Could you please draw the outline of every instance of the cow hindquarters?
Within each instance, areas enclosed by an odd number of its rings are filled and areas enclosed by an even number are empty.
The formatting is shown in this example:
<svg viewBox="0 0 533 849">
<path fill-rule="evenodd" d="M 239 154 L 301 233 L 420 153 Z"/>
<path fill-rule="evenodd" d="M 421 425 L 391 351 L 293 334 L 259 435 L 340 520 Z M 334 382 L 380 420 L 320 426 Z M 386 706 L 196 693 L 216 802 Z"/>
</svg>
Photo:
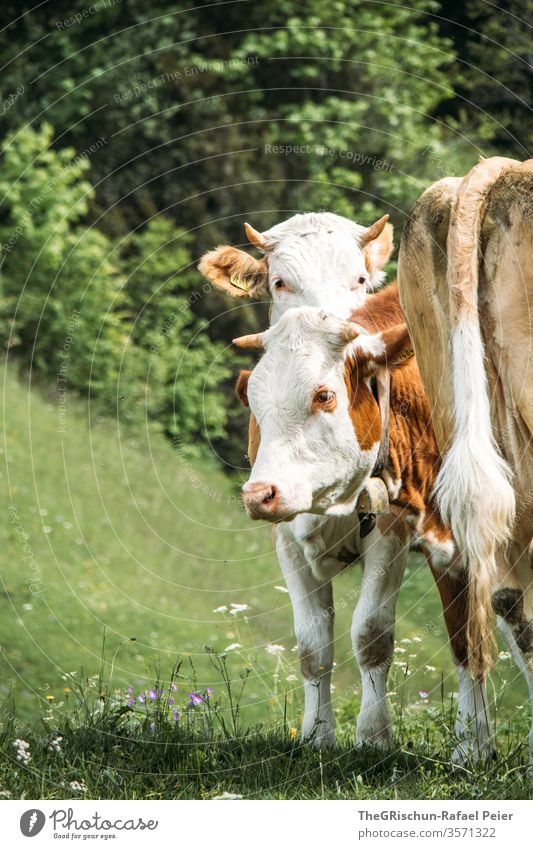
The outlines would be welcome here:
<svg viewBox="0 0 533 849">
<path fill-rule="evenodd" d="M 407 561 L 409 546 L 404 520 L 385 514 L 380 516 L 373 531 L 364 540 L 363 553 L 363 578 L 359 600 L 354 613 L 351 632 L 353 647 L 360 669 L 362 690 L 361 706 L 357 722 L 356 741 L 358 745 L 370 744 L 385 747 L 392 746 L 392 731 L 387 700 L 387 677 L 393 659 L 396 604 Z"/>
<path fill-rule="evenodd" d="M 448 633 L 452 658 L 457 671 L 458 685 L 458 696 L 455 732 L 457 743 L 452 755 L 452 762 L 460 764 L 479 760 L 492 755 L 494 748 L 484 675 L 472 675 L 469 663 L 467 635 L 468 613 L 468 581 L 463 571 L 451 572 L 436 569 L 429 563 L 440 594 L 443 608 L 443 615 Z"/>
<path fill-rule="evenodd" d="M 304 717 L 302 725 L 302 741 L 318 748 L 335 745 L 334 724 L 331 703 L 331 674 L 333 663 L 333 624 L 334 618 L 331 581 L 321 582 L 314 577 L 306 560 L 299 542 L 295 540 L 290 530 L 291 522 L 275 527 L 276 547 L 278 558 L 288 589 L 293 609 L 295 633 L 304 683 Z"/>
</svg>

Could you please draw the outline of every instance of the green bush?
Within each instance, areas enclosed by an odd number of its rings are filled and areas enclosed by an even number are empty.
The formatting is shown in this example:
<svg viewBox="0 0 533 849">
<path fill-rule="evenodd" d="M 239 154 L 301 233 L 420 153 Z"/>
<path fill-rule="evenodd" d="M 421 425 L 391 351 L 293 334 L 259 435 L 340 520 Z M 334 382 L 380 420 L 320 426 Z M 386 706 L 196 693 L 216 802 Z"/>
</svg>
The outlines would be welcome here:
<svg viewBox="0 0 533 849">
<path fill-rule="evenodd" d="M 187 447 L 198 445 L 198 437 L 220 438 L 224 434 L 225 412 L 219 386 L 228 373 L 221 346 L 210 342 L 203 323 L 190 309 L 199 293 L 192 293 L 191 261 L 186 236 L 163 217 L 153 219 L 144 230 L 125 237 L 119 245 L 83 219 L 95 190 L 83 177 L 88 167 L 87 156 L 70 149 L 52 149 L 53 129 L 47 124 L 37 131 L 27 127 L 12 135 L 6 145 L 0 182 L 2 197 L 0 224 L 1 266 L 0 333 L 6 347 L 15 351 L 20 362 L 56 386 L 60 398 L 68 388 L 89 396 L 99 410 L 118 415 L 126 421 L 147 419 L 157 424 Z"/>
</svg>

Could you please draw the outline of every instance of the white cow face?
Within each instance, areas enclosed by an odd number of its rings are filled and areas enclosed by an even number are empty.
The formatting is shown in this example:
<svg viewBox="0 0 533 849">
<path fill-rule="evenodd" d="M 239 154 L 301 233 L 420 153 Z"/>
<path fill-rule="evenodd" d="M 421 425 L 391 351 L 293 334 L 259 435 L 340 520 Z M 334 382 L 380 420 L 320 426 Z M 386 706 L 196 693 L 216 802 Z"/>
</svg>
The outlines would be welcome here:
<svg viewBox="0 0 533 849">
<path fill-rule="evenodd" d="M 287 309 L 303 306 L 315 306 L 342 318 L 348 318 L 352 311 L 362 304 L 368 290 L 375 289 L 385 277 L 381 270 L 392 252 L 392 227 L 385 216 L 369 228 L 365 228 L 342 217 L 329 213 L 297 215 L 263 233 L 259 233 L 246 223 L 245 228 L 249 241 L 264 254 L 260 261 L 240 249 L 227 246 L 220 247 L 204 255 L 198 268 L 214 285 L 235 297 L 265 298 L 270 295 L 273 301 L 271 322 L 275 323 Z"/>
<path fill-rule="evenodd" d="M 239 394 L 246 398 L 260 428 L 260 445 L 249 480 L 242 489 L 245 506 L 251 517 L 277 521 L 293 518 L 295 514 L 309 512 L 324 515 L 341 515 L 352 512 L 357 498 L 375 464 L 381 438 L 381 414 L 370 385 L 372 376 L 410 344 L 406 326 L 402 324 L 376 335 L 360 335 L 356 326 L 316 309 L 308 307 L 287 311 L 277 324 L 264 333 L 235 340 L 236 344 L 246 347 L 263 346 L 265 354 L 248 378 L 247 388 Z"/>
</svg>

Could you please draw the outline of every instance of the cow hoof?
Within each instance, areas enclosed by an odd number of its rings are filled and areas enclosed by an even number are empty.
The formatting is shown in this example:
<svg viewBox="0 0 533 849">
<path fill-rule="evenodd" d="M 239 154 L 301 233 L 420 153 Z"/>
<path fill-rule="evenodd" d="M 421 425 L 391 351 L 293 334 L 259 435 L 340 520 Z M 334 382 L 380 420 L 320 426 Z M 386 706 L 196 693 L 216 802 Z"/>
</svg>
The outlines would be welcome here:
<svg viewBox="0 0 533 849">
<path fill-rule="evenodd" d="M 320 750 L 330 749 L 335 747 L 335 733 L 327 733 L 320 735 L 317 734 L 313 735 L 309 735 L 301 738 L 301 743 L 309 748 Z"/>
<path fill-rule="evenodd" d="M 488 741 L 481 742 L 474 740 L 465 740 L 458 743 L 453 752 L 451 758 L 452 763 L 458 766 L 469 766 L 486 761 L 495 757 L 495 750 L 493 745 Z"/>
<path fill-rule="evenodd" d="M 391 729 L 387 728 L 379 731 L 372 731 L 362 732 L 358 731 L 356 737 L 356 748 L 362 748 L 371 747 L 385 751 L 393 748 L 394 741 Z"/>
</svg>

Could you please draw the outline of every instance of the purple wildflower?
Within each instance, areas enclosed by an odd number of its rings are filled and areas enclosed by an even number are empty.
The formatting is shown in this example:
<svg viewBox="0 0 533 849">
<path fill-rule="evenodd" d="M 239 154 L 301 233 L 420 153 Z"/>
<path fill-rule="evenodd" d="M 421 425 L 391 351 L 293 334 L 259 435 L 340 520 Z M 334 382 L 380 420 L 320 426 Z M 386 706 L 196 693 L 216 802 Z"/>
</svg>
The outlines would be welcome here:
<svg viewBox="0 0 533 849">
<path fill-rule="evenodd" d="M 202 696 L 196 691 L 189 694 L 189 706 L 194 707 L 203 704 L 204 700 Z"/>
<path fill-rule="evenodd" d="M 145 695 L 141 694 L 137 697 L 138 702 L 143 703 L 145 703 L 146 699 Z"/>
<path fill-rule="evenodd" d="M 172 711 L 174 721 L 179 722 L 180 718 L 180 716 L 178 711 L 175 707 Z"/>
<path fill-rule="evenodd" d="M 157 693 L 154 689 L 150 689 L 148 694 L 149 696 L 152 701 L 157 699 L 158 697 L 158 691 Z"/>
<path fill-rule="evenodd" d="M 429 695 L 430 694 L 426 691 L 420 691 L 419 694 L 420 698 L 426 700 L 424 699 L 428 699 Z"/>
<path fill-rule="evenodd" d="M 177 691 L 177 685 L 175 682 L 171 682 L 170 685 L 170 689 L 174 691 L 174 692 Z"/>
<path fill-rule="evenodd" d="M 169 696 L 168 703 L 170 706 L 174 705 L 174 698 L 170 697 Z"/>
<path fill-rule="evenodd" d="M 207 695 L 211 695 L 214 694 L 214 689 L 210 687 L 208 687 L 205 692 Z"/>
</svg>

